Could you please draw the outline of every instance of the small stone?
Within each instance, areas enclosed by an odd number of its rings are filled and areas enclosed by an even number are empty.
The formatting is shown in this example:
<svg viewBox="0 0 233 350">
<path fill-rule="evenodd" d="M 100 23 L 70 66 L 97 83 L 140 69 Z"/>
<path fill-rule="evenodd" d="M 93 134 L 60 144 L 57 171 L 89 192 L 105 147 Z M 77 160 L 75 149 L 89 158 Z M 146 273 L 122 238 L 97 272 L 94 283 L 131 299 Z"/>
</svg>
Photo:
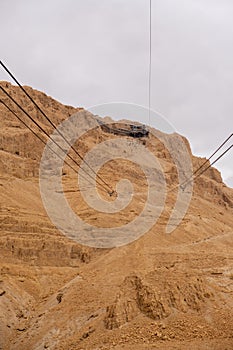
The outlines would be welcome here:
<svg viewBox="0 0 233 350">
<path fill-rule="evenodd" d="M 90 333 L 87 332 L 83 333 L 82 338 L 81 336 L 80 340 L 87 339 L 85 338 L 89 337 L 89 334 Z"/>
<path fill-rule="evenodd" d="M 5 290 L 1 289 L 0 290 L 0 296 L 2 296 L 7 292 Z"/>
<path fill-rule="evenodd" d="M 21 310 L 17 312 L 16 315 L 17 318 L 23 318 L 24 316 L 23 312 L 21 311 L 23 310 Z"/>
<path fill-rule="evenodd" d="M 155 334 L 158 338 L 161 338 L 162 337 L 162 333 L 158 331 L 156 331 Z"/>
<path fill-rule="evenodd" d="M 163 335 L 161 339 L 164 340 L 168 340 L 168 337 L 165 335 Z"/>
<path fill-rule="evenodd" d="M 17 331 L 25 331 L 27 329 L 24 327 L 21 327 L 17 328 Z"/>
<path fill-rule="evenodd" d="M 63 295 L 63 293 L 58 293 L 56 298 L 59 304 L 60 303 L 61 303 Z"/>
</svg>

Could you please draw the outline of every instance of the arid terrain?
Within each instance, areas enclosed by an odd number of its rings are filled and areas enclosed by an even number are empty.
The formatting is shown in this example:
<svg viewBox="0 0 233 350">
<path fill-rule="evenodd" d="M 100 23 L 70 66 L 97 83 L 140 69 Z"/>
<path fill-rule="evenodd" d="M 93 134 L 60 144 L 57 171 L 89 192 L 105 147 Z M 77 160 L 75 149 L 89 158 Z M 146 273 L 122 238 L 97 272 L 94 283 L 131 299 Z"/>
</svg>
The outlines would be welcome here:
<svg viewBox="0 0 233 350">
<path fill-rule="evenodd" d="M 63 235 L 50 220 L 43 206 L 39 188 L 39 166 L 44 145 L 0 103 L 0 245 L 1 249 L 0 270 L 0 350 L 101 350 L 141 350 L 145 349 L 172 350 L 233 350 L 233 190 L 225 185 L 217 169 L 211 168 L 196 179 L 192 199 L 186 215 L 174 232 L 166 234 L 165 227 L 176 198 L 176 192 L 168 194 L 165 207 L 157 223 L 141 238 L 125 246 L 108 249 L 100 249 L 83 246 Z M 128 207 L 118 213 L 105 215 L 94 211 L 82 199 L 77 187 L 76 175 L 65 164 L 62 182 L 67 200 L 81 218 L 98 227 L 108 227 L 109 223 L 119 226 L 130 221 L 140 212 L 146 191 L 146 182 L 137 166 L 128 166 L 127 161 L 113 160 L 100 170 L 100 175 L 114 188 L 122 176 L 133 182 L 136 193 Z M 30 94 L 56 125 L 81 109 L 63 105 L 41 92 L 25 87 Z M 177 182 L 177 173 L 167 149 L 150 134 L 148 138 L 138 140 L 151 150 L 161 162 L 169 189 Z M 19 88 L 5 82 L 0 84 L 51 134 L 52 128 Z M 83 156 L 97 143 L 117 137 L 98 128 L 82 137 L 75 146 Z M 1 91 L 0 97 L 26 121 L 25 117 Z M 206 160 L 190 154 L 194 170 Z M 37 134 L 42 134 L 29 122 Z"/>
</svg>

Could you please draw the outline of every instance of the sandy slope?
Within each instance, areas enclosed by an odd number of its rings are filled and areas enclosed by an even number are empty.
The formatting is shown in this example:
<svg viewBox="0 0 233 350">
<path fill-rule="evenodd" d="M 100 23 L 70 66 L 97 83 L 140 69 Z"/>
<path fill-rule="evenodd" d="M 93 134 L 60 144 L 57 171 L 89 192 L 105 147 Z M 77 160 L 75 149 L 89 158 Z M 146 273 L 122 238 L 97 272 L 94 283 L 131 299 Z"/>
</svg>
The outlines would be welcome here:
<svg viewBox="0 0 233 350">
<path fill-rule="evenodd" d="M 123 247 L 111 249 L 96 249 L 82 246 L 62 235 L 54 226 L 48 217 L 41 201 L 38 183 L 38 168 L 43 146 L 0 105 L 0 229 L 1 260 L 0 265 L 0 349 L 9 350 L 55 349 L 59 350 L 136 349 L 207 349 L 233 349 L 233 253 L 233 191 L 224 185 L 217 170 L 211 169 L 197 180 L 189 209 L 180 226 L 170 235 L 165 233 L 166 224 L 175 199 L 175 193 L 168 197 L 166 207 L 156 225 L 140 239 Z M 133 204 L 120 213 L 110 216 L 96 213 L 81 200 L 75 177 L 66 167 L 63 178 L 63 184 L 67 199 L 75 211 L 87 222 L 107 226 L 111 220 L 116 226 L 127 222 L 141 211 L 140 203 L 145 199 L 143 193 L 145 182 L 138 174 L 139 169 L 124 162 L 112 162 L 101 170 L 105 180 L 114 186 L 121 176 L 126 176 L 134 182 L 136 192 L 140 194 Z M 31 94 L 57 124 L 78 110 L 68 106 L 63 106 L 42 93 L 28 88 Z M 161 161 L 170 187 L 177 177 L 171 160 L 165 148 L 151 137 L 146 144 Z M 84 137 L 76 146 L 83 155 L 99 141 L 109 140 L 112 136 L 98 129 Z M 16 87 L 4 82 L 3 84 L 38 120 L 51 133 L 50 128 Z M 202 160 L 192 156 L 194 169 Z"/>
</svg>

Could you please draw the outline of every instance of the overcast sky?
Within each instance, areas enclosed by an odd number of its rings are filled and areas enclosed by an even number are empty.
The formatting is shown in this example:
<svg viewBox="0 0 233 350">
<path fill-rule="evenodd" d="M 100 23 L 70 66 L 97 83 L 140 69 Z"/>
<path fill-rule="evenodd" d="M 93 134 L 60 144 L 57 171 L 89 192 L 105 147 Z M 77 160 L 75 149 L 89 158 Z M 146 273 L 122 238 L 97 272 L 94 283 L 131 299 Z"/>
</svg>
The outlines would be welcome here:
<svg viewBox="0 0 233 350">
<path fill-rule="evenodd" d="M 128 102 L 144 106 L 148 106 L 149 4 L 149 0 L 0 0 L 1 58 L 22 83 L 43 91 L 63 103 L 86 108 L 90 106 L 117 101 Z M 189 139 L 194 154 L 208 157 L 233 130 L 233 0 L 152 0 L 152 108 L 164 115 L 177 131 Z M 231 151 L 216 166 L 222 173 L 224 180 L 233 187 L 233 151 Z M 10 80 L 1 68 L 0 80 Z"/>
</svg>

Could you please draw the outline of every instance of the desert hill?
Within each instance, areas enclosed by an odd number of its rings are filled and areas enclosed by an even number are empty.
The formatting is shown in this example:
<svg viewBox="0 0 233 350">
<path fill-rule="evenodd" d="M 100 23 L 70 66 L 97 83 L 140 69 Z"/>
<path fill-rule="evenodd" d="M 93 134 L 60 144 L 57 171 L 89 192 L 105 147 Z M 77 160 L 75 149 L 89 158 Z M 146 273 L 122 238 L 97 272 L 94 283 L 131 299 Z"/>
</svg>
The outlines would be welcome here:
<svg viewBox="0 0 233 350">
<path fill-rule="evenodd" d="M 39 167 L 44 145 L 27 129 L 0 102 L 0 243 L 1 249 L 0 272 L 0 350 L 36 350 L 49 349 L 53 350 L 142 349 L 198 349 L 233 350 L 233 253 L 233 191 L 224 184 L 217 169 L 211 168 L 195 181 L 192 199 L 187 213 L 179 226 L 169 235 L 165 233 L 166 224 L 176 199 L 176 192 L 168 194 L 165 207 L 157 223 L 141 238 L 125 246 L 109 249 L 100 249 L 88 247 L 66 237 L 54 226 L 44 209 L 39 190 Z M 62 181 L 67 200 L 75 212 L 84 220 L 98 227 L 108 227 L 109 223 L 120 226 L 129 222 L 141 212 L 146 190 L 146 182 L 138 167 L 121 160 L 106 163 L 100 171 L 101 176 L 114 188 L 123 176 L 133 181 L 136 194 L 129 205 L 118 213 L 106 214 L 95 212 L 80 196 L 75 175 L 68 166 L 64 165 Z M 56 125 L 82 109 L 63 105 L 41 92 L 25 87 L 30 94 Z M 150 137 L 138 140 L 139 147 L 142 142 L 160 160 L 169 189 L 177 182 L 177 172 L 167 149 L 157 138 Z M 2 86 L 29 112 L 48 133 L 52 133 L 52 128 L 19 89 L 7 82 L 0 82 Z M 104 131 L 99 127 L 83 136 L 75 145 L 83 156 L 98 143 L 119 138 Z M 1 98 L 13 108 L 24 121 L 28 120 L 1 91 Z M 188 147 L 194 170 L 205 160 L 194 156 Z M 171 144 L 175 144 L 175 135 L 168 135 Z M 31 127 L 45 138 L 30 122 Z M 131 143 L 131 138 L 126 136 L 125 141 Z M 105 200 L 113 201 L 102 193 Z M 73 158 L 80 162 L 74 153 Z"/>
</svg>

